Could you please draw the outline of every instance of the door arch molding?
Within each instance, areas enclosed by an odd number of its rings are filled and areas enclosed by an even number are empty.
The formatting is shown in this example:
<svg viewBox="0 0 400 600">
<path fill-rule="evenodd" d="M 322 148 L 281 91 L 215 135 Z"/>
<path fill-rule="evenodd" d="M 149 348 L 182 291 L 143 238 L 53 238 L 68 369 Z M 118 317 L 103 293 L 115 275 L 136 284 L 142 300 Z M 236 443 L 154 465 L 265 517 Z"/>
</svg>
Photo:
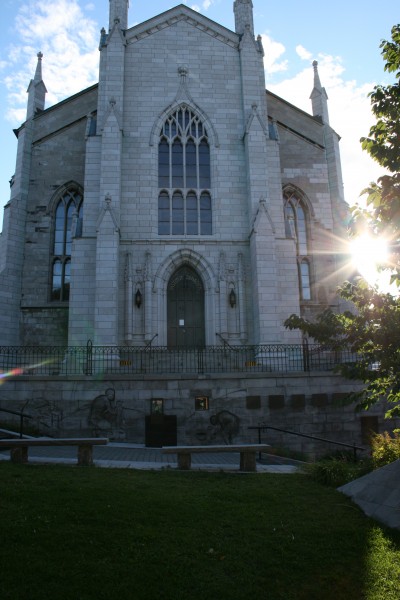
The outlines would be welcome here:
<svg viewBox="0 0 400 600">
<path fill-rule="evenodd" d="M 180 249 L 167 257 L 159 266 L 153 280 L 153 293 L 156 300 L 158 320 L 158 343 L 161 345 L 167 345 L 167 298 L 168 284 L 173 274 L 181 267 L 186 265 L 192 268 L 197 273 L 201 280 L 204 287 L 205 340 L 205 345 L 212 345 L 216 343 L 216 331 L 215 327 L 216 317 L 216 278 L 212 267 L 204 257 L 190 249 Z"/>
</svg>

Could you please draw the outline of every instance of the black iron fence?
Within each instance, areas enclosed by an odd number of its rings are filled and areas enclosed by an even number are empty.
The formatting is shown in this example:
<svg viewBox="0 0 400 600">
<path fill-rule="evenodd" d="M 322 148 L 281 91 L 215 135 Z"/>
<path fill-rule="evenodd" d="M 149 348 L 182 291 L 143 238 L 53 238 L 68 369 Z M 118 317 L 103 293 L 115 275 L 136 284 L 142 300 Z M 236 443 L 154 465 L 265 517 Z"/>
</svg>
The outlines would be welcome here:
<svg viewBox="0 0 400 600">
<path fill-rule="evenodd" d="M 357 361 L 356 355 L 346 351 L 333 351 L 321 345 L 302 344 L 294 345 L 220 346 L 212 346 L 201 348 L 172 348 L 157 346 L 136 347 L 130 346 L 96 346 L 90 341 L 84 346 L 60 347 L 44 347 L 24 346 L 0 347 L 0 377 L 23 375 L 41 376 L 92 375 L 107 373 L 125 375 L 156 374 L 176 374 L 225 373 L 240 372 L 244 373 L 332 371 L 340 363 Z"/>
</svg>

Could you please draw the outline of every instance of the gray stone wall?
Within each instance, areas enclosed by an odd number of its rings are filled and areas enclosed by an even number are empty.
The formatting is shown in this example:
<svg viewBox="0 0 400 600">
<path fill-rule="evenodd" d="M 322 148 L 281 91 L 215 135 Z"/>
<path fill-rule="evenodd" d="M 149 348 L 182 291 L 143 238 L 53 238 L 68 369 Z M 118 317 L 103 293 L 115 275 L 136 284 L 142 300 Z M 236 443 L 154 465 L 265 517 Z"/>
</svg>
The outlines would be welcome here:
<svg viewBox="0 0 400 600">
<path fill-rule="evenodd" d="M 64 346 L 68 345 L 68 307 L 50 308 L 27 308 L 21 311 L 21 331 L 22 345 L 31 346 Z"/>
<path fill-rule="evenodd" d="M 196 444 L 257 442 L 257 431 L 247 429 L 261 423 L 272 426 L 350 444 L 363 445 L 363 436 L 372 422 L 381 431 L 394 429 L 398 422 L 384 420 L 384 407 L 376 407 L 367 412 L 355 412 L 354 406 L 341 406 L 343 396 L 354 388 L 353 384 L 329 373 L 313 374 L 288 374 L 185 377 L 157 377 L 153 376 L 129 377 L 105 375 L 101 378 L 73 377 L 66 379 L 59 377 L 38 378 L 24 376 L 8 380 L 0 387 L 0 409 L 21 410 L 34 418 L 26 421 L 27 425 L 43 435 L 61 436 L 106 435 L 111 439 L 141 444 L 146 444 L 146 417 L 150 416 L 156 400 L 162 400 L 164 416 L 176 416 L 178 444 Z M 262 433 L 262 439 L 273 446 L 306 453 L 314 456 L 338 450 L 336 446 L 269 430 Z M 208 410 L 197 410 L 204 407 L 204 398 L 208 398 Z M 9 420 L 8 416 L 0 412 L 0 420 Z M 161 414 L 152 412 L 156 420 Z"/>
<path fill-rule="evenodd" d="M 87 114 L 96 109 L 97 88 L 91 88 L 86 92 L 78 95 L 40 115 L 34 121 L 34 141 L 32 146 L 31 171 L 24 238 L 23 242 L 26 249 L 22 280 L 20 344 L 26 345 L 64 345 L 68 343 L 68 306 L 50 301 L 51 287 L 51 258 L 54 230 L 54 211 L 61 192 L 69 182 L 74 182 L 83 186 L 84 175 L 85 138 L 87 122 Z"/>
</svg>

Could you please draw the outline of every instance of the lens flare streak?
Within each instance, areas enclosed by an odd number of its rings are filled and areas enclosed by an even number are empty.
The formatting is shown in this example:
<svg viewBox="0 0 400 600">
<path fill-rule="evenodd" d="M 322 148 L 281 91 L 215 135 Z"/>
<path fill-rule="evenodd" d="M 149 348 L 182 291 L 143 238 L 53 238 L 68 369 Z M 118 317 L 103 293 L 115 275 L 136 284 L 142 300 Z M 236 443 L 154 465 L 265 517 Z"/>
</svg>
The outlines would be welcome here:
<svg viewBox="0 0 400 600">
<path fill-rule="evenodd" d="M 6 372 L 0 372 L 0 386 L 8 379 L 14 377 L 20 376 L 26 373 L 27 375 L 31 371 L 52 363 L 55 362 L 53 359 L 49 359 L 35 364 L 27 365 L 23 367 L 17 367 L 10 370 Z"/>
</svg>

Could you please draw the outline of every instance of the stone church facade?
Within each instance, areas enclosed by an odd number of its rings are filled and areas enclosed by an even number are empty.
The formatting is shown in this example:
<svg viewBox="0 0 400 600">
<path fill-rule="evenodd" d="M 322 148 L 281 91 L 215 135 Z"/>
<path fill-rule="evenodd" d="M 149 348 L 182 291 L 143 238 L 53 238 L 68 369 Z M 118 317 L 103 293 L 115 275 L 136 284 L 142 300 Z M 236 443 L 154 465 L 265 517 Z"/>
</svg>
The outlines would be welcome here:
<svg viewBox="0 0 400 600">
<path fill-rule="evenodd" d="M 182 4 L 128 30 L 128 0 L 110 0 L 109 28 L 101 31 L 99 83 L 46 110 L 41 53 L 29 89 L 26 121 L 17 129 L 18 151 L 9 204 L 5 208 L 0 258 L 1 346 L 85 346 L 90 339 L 94 347 L 113 347 L 118 361 L 120 347 L 208 348 L 220 345 L 231 348 L 302 343 L 299 333 L 286 330 L 283 322 L 292 312 L 309 316 L 337 303 L 335 291 L 343 276 L 338 273 L 346 213 L 340 164 L 339 137 L 329 124 L 327 95 L 319 79 L 317 62 L 310 73 L 312 115 L 306 113 L 265 89 L 262 41 L 254 33 L 252 0 L 234 0 L 235 32 L 229 30 Z M 233 382 L 230 373 L 212 383 L 189 376 L 188 381 L 148 376 L 147 383 L 115 373 L 104 385 L 118 394 L 128 410 L 148 412 L 147 402 L 160 397 L 166 401 L 166 412 L 180 412 L 179 441 L 200 439 L 187 424 L 195 396 L 230 397 L 220 389 L 242 389 L 242 408 L 224 405 L 248 426 L 268 416 L 271 405 L 293 416 L 289 393 L 282 393 L 283 386 L 302 393 L 305 399 L 291 426 L 304 419 L 313 394 L 327 393 L 324 407 L 332 401 L 332 391 L 349 391 L 349 385 L 333 376 L 300 378 L 292 388 L 285 373 L 272 380 L 262 373 Z M 104 391 L 88 379 L 23 383 L 26 376 L 1 388 L 0 403 L 14 397 L 18 403 L 33 384 L 37 398 L 45 396 L 58 415 L 72 402 L 76 416 L 78 395 L 85 406 Z M 94 426 L 90 416 L 73 418 L 63 430 L 77 432 Z M 122 437 L 143 440 L 143 421 Z M 64 405 L 56 408 L 55 389 L 61 385 Z M 314 405 L 316 418 L 315 430 L 320 432 L 321 410 Z M 253 396 L 261 399 L 249 417 Z M 124 420 L 119 410 L 119 431 Z"/>
<path fill-rule="evenodd" d="M 334 294 L 338 282 L 334 236 L 340 237 L 344 205 L 337 134 L 329 126 L 326 94 L 320 83 L 315 64 L 312 117 L 265 90 L 262 43 L 254 35 L 252 3 L 238 0 L 234 4 L 236 31 L 232 32 L 182 5 L 127 30 L 128 1 L 111 1 L 109 31 L 100 33 L 100 83 L 46 110 L 41 54 L 29 89 L 27 120 L 18 130 L 17 167 L 3 223 L 1 284 L 8 315 L 2 314 L 2 344 L 83 344 L 90 338 L 97 345 L 145 345 L 157 334 L 157 345 L 218 345 L 222 338 L 232 344 L 297 343 L 298 335 L 285 330 L 283 323 L 289 314 L 318 310 L 336 302 Z M 193 298 L 178 308 L 184 280 L 192 288 Z"/>
</svg>

